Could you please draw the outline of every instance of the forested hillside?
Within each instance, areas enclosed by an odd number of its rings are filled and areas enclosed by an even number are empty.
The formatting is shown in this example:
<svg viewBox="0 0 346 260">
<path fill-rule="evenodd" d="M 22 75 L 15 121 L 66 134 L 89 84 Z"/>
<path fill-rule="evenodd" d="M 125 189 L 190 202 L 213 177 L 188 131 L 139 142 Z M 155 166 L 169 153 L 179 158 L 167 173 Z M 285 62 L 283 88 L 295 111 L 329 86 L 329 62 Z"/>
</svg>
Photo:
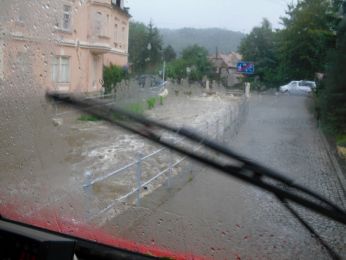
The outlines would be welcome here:
<svg viewBox="0 0 346 260">
<path fill-rule="evenodd" d="M 170 29 L 159 29 L 162 38 L 165 45 L 171 45 L 175 50 L 179 54 L 185 48 L 192 45 L 197 44 L 207 49 L 209 53 L 214 53 L 217 47 L 220 52 L 227 53 L 232 51 L 236 51 L 241 41 L 245 35 L 240 32 L 236 32 L 228 30 L 216 28 L 201 29 L 187 28 L 174 30 Z"/>
</svg>

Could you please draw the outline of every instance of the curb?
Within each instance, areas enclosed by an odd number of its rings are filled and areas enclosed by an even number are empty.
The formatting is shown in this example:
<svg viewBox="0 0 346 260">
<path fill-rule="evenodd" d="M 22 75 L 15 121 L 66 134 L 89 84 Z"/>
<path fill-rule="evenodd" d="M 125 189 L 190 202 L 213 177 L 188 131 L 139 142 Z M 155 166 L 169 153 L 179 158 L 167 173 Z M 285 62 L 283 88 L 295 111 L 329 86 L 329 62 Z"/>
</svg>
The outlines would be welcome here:
<svg viewBox="0 0 346 260">
<path fill-rule="evenodd" d="M 331 152 L 332 150 L 330 146 L 330 145 L 326 139 L 326 138 L 322 132 L 320 131 L 319 131 L 323 143 L 326 148 L 326 149 L 328 156 L 329 157 L 333 167 L 335 170 L 337 177 L 337 178 L 339 181 L 345 197 L 346 191 L 346 178 L 334 154 Z"/>
</svg>

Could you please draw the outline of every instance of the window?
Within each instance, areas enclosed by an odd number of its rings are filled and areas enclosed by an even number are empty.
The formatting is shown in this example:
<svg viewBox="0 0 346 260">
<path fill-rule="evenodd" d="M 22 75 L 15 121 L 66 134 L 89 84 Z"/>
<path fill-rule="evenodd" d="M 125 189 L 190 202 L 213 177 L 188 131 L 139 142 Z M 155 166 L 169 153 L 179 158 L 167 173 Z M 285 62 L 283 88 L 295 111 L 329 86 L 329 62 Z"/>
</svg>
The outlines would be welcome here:
<svg viewBox="0 0 346 260">
<path fill-rule="evenodd" d="M 122 0 L 116 0 L 116 4 L 119 8 L 123 9 L 124 5 L 124 1 Z"/>
<path fill-rule="evenodd" d="M 118 24 L 115 24 L 114 29 L 114 43 L 118 43 Z"/>
<path fill-rule="evenodd" d="M 109 15 L 102 14 L 101 12 L 97 12 L 96 14 L 95 21 L 95 31 L 96 35 L 103 37 L 108 37 L 108 32 L 109 18 L 110 20 Z"/>
<path fill-rule="evenodd" d="M 63 18 L 62 29 L 65 30 L 70 30 L 71 24 L 71 6 L 67 5 L 64 5 L 63 8 Z"/>
<path fill-rule="evenodd" d="M 125 43 L 125 27 L 122 27 L 121 40 L 122 43 Z"/>
<path fill-rule="evenodd" d="M 70 58 L 66 56 L 57 56 L 53 58 L 52 63 L 52 71 L 51 69 L 52 75 L 52 81 L 58 83 L 67 83 L 70 81 L 70 77 L 69 73 L 70 69 Z"/>
<path fill-rule="evenodd" d="M 109 20 L 109 15 L 107 14 L 105 23 L 103 27 L 104 28 L 103 32 L 104 36 L 109 36 L 109 22 L 110 18 Z"/>
<path fill-rule="evenodd" d="M 3 54 L 3 49 L 1 45 L 0 46 L 0 80 L 3 80 L 4 78 L 4 69 Z"/>
<path fill-rule="evenodd" d="M 101 36 L 107 36 L 107 31 L 109 19 L 109 15 L 106 16 L 101 13 L 102 12 L 98 12 L 96 13 L 95 22 L 95 31 L 96 35 Z"/>
<path fill-rule="evenodd" d="M 99 36 L 103 33 L 101 33 L 102 29 L 102 14 L 101 12 L 97 12 L 96 14 L 95 21 L 95 31 L 96 35 L 100 35 Z"/>
<path fill-rule="evenodd" d="M 28 54 L 24 52 L 20 51 L 17 54 L 16 61 L 16 65 L 18 69 L 19 70 L 23 73 L 27 71 L 30 65 Z"/>
</svg>

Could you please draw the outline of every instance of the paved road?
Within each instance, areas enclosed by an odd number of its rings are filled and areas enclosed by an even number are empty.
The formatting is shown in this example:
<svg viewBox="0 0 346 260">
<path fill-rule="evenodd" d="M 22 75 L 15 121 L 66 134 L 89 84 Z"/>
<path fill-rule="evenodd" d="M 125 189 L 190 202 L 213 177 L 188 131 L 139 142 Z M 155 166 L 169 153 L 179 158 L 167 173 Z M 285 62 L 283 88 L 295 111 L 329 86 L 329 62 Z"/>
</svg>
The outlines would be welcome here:
<svg viewBox="0 0 346 260">
<path fill-rule="evenodd" d="M 142 208 L 133 208 L 109 223 L 108 228 L 112 228 L 117 235 L 139 242 L 191 255 L 198 255 L 213 259 L 330 259 L 329 255 L 310 233 L 303 228 L 270 194 L 244 184 L 201 166 L 193 165 L 192 171 L 177 179 L 175 188 L 167 192 L 165 187 L 143 199 Z M 250 101 L 248 117 L 237 135 L 227 142 L 236 150 L 275 169 L 321 193 L 339 205 L 345 206 L 345 197 L 327 153 L 319 131 L 308 109 L 309 98 L 304 97 L 280 95 L 276 96 L 253 96 Z M 302 209 L 298 209 L 307 221 L 313 225 L 323 239 L 346 260 L 346 228 L 342 226 Z"/>
</svg>

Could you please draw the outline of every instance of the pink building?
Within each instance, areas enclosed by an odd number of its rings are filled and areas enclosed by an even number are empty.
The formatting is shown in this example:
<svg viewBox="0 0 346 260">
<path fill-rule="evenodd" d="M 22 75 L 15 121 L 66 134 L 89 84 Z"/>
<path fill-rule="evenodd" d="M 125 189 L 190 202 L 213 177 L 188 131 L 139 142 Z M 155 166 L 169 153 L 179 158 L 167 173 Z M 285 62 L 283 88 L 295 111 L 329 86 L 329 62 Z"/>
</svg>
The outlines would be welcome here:
<svg viewBox="0 0 346 260">
<path fill-rule="evenodd" d="M 101 84 L 103 65 L 115 64 L 121 66 L 127 65 L 128 61 L 128 43 L 129 21 L 130 16 L 123 5 L 123 0 L 90 0 L 81 5 L 79 1 L 61 1 L 62 16 L 57 21 L 55 29 L 57 45 L 54 56 L 51 62 L 51 78 L 54 88 L 59 91 L 95 92 L 100 90 L 102 86 Z"/>
<path fill-rule="evenodd" d="M 54 0 L 45 5 L 45 1 L 17 1 L 13 3 L 10 9 L 9 19 L 1 25 L 7 30 L 6 38 L 0 39 L 4 43 L 0 47 L 0 80 L 7 80 L 14 77 L 12 72 L 14 67 L 20 67 L 29 70 L 35 82 L 49 89 L 65 92 L 99 92 L 102 87 L 101 83 L 103 66 L 111 64 L 122 66 L 128 65 L 128 40 L 130 15 L 124 5 L 124 0 Z M 19 74 L 16 69 L 14 73 Z"/>
</svg>

